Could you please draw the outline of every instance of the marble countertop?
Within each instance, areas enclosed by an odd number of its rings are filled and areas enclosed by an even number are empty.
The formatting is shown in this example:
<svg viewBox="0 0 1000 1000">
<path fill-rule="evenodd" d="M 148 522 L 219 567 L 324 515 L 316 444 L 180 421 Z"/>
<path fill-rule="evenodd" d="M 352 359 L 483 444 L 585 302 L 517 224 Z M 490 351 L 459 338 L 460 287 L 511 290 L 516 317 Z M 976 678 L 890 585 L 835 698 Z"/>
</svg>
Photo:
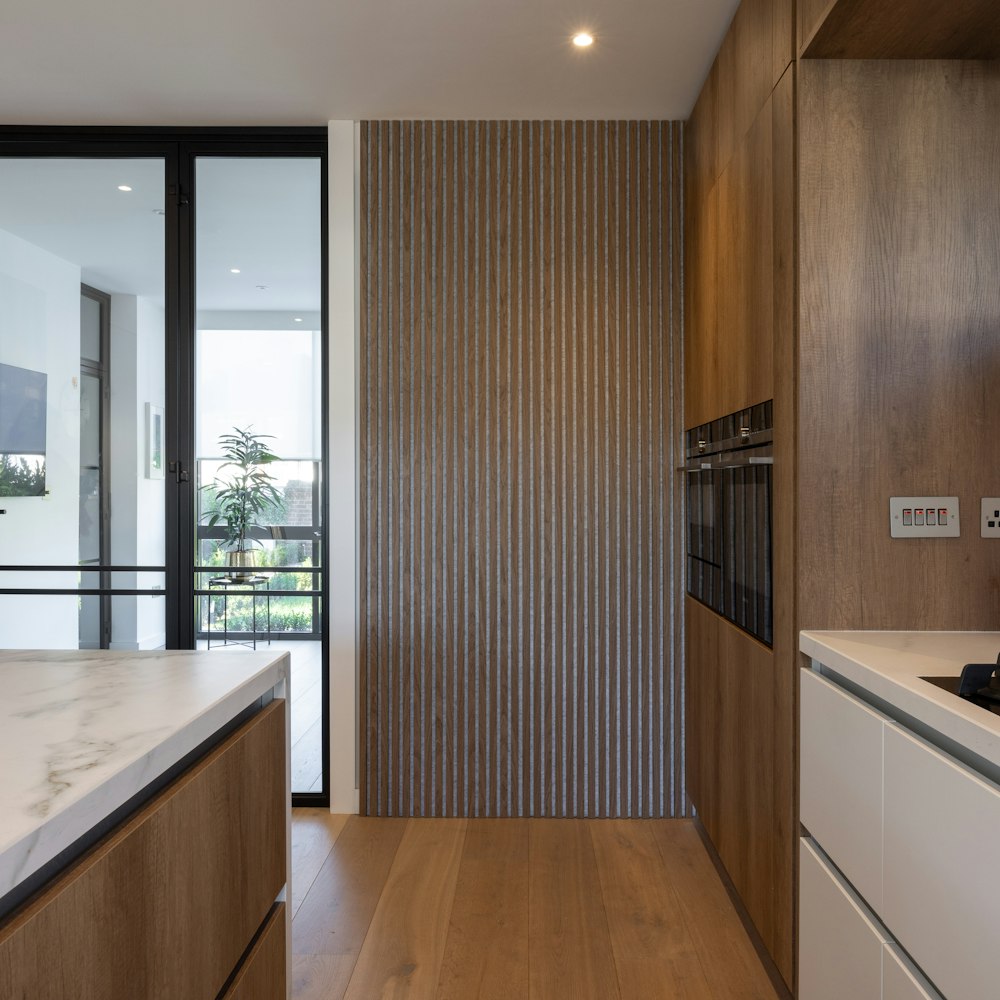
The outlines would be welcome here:
<svg viewBox="0 0 1000 1000">
<path fill-rule="evenodd" d="M 198 651 L 111 652 L 98 651 L 0 651 L 0 898 L 49 862 L 288 676 L 288 652 L 228 650 Z"/>
<path fill-rule="evenodd" d="M 827 668 L 991 764 L 1000 767 L 1000 717 L 922 680 L 922 676 L 959 676 L 966 663 L 994 663 L 1000 650 L 1000 632 L 889 632 L 867 631 L 805 631 L 800 634 L 800 650 Z"/>
</svg>

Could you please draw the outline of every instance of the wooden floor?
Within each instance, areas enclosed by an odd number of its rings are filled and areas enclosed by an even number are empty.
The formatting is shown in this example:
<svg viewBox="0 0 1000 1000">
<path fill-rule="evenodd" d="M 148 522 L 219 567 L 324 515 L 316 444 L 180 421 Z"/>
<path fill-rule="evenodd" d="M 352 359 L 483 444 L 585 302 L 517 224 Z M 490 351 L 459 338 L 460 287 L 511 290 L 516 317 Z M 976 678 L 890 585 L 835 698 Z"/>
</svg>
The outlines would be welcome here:
<svg viewBox="0 0 1000 1000">
<path fill-rule="evenodd" d="M 777 997 L 691 821 L 371 819 L 330 815 L 322 809 L 293 811 L 293 997 L 297 1000 L 373 1000 L 377 998 L 587 1000 L 678 998 L 729 1000 Z"/>
</svg>

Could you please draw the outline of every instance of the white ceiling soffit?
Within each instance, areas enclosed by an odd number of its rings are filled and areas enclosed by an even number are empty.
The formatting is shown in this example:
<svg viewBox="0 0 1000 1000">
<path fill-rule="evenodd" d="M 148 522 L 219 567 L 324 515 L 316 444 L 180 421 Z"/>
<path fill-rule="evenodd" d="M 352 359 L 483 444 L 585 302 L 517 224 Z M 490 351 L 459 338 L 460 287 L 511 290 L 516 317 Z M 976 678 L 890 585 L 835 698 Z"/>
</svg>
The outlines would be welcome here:
<svg viewBox="0 0 1000 1000">
<path fill-rule="evenodd" d="M 6 0 L 0 6 L 0 124 L 239 125 L 322 124 L 331 119 L 403 118 L 546 119 L 686 119 L 739 0 L 352 0 L 141 0 Z M 596 38 L 590 49 L 575 49 L 570 36 L 584 29 Z"/>
</svg>

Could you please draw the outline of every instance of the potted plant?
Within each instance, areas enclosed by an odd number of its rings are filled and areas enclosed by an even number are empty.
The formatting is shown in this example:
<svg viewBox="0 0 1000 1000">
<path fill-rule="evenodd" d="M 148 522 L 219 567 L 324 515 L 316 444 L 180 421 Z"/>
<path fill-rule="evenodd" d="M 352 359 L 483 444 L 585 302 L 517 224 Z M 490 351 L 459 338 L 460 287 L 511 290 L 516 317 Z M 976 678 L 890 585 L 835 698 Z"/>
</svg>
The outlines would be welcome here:
<svg viewBox="0 0 1000 1000">
<path fill-rule="evenodd" d="M 211 486 L 216 492 L 207 524 L 211 528 L 224 521 L 226 531 L 224 544 L 231 577 L 236 580 L 246 579 L 250 575 L 246 569 L 254 565 L 254 547 L 259 541 L 250 535 L 251 529 L 263 527 L 264 514 L 280 511 L 283 500 L 265 466 L 279 460 L 264 442 L 274 436 L 254 434 L 250 428 L 242 429 L 234 427 L 232 433 L 220 435 L 219 441 L 221 454 L 224 459 Z M 227 476 L 220 475 L 227 469 L 231 471 Z"/>
</svg>

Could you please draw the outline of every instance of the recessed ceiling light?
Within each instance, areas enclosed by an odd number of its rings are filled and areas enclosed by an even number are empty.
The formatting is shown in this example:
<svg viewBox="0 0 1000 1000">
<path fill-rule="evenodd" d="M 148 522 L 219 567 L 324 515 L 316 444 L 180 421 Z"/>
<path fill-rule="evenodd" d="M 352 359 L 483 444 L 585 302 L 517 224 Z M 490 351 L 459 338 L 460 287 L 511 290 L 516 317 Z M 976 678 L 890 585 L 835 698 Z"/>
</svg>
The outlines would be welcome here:
<svg viewBox="0 0 1000 1000">
<path fill-rule="evenodd" d="M 130 192 L 134 189 L 130 186 L 125 184 L 121 184 L 116 188 L 120 191 L 125 192 Z"/>
<path fill-rule="evenodd" d="M 242 272 L 241 271 L 240 268 L 233 267 L 235 268 L 230 268 L 230 273 L 234 274 L 238 274 Z"/>
<path fill-rule="evenodd" d="M 573 42 L 575 46 L 583 48 L 592 45 L 594 39 L 588 32 L 580 32 L 573 37 Z"/>
<path fill-rule="evenodd" d="M 263 284 L 259 284 L 255 286 L 257 290 L 263 291 L 267 289 L 267 286 Z"/>
<path fill-rule="evenodd" d="M 298 323 L 302 323 L 303 321 L 302 317 L 294 317 L 294 322 Z"/>
</svg>

